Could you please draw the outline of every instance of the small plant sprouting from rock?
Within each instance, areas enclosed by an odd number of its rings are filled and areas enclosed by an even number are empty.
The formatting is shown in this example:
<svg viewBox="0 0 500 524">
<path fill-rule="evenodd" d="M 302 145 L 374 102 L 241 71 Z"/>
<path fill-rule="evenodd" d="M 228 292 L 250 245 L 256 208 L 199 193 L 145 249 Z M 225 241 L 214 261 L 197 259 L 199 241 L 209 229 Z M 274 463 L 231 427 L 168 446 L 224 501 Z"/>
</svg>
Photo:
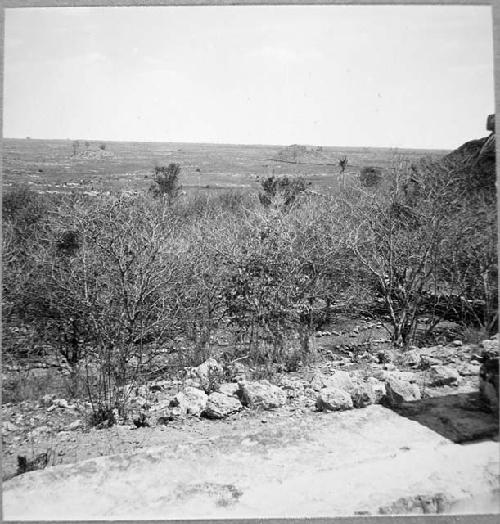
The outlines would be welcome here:
<svg viewBox="0 0 500 524">
<path fill-rule="evenodd" d="M 117 421 L 115 411 L 108 406 L 100 405 L 95 407 L 89 417 L 89 426 L 94 427 L 98 429 L 103 429 L 111 427 L 116 425 Z"/>
<path fill-rule="evenodd" d="M 224 377 L 219 371 L 215 369 L 209 368 L 208 371 L 208 383 L 206 388 L 204 389 L 207 394 L 218 391 L 219 387 L 223 382 Z"/>
<path fill-rule="evenodd" d="M 140 412 L 137 417 L 134 418 L 132 422 L 136 428 L 150 427 L 148 426 L 150 425 L 144 412 Z"/>
</svg>

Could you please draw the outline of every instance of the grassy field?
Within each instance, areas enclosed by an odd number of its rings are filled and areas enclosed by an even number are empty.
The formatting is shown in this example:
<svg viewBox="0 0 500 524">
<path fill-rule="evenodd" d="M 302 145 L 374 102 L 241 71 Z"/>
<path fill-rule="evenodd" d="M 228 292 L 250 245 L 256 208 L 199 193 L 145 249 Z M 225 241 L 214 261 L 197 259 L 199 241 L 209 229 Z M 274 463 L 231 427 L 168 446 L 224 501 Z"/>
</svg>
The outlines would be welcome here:
<svg viewBox="0 0 500 524">
<path fill-rule="evenodd" d="M 346 180 L 357 176 L 363 166 L 389 167 L 398 157 L 416 160 L 425 156 L 445 155 L 446 151 L 375 148 L 355 148 L 323 147 L 321 157 L 326 160 L 321 166 L 313 163 L 294 164 L 277 161 L 278 155 L 284 146 L 235 145 L 172 143 L 107 142 L 105 152 L 99 149 L 100 142 L 92 142 L 87 146 L 81 141 L 79 152 L 74 156 L 73 142 L 69 140 L 3 139 L 3 187 L 18 183 L 28 184 L 36 191 L 113 191 L 117 190 L 138 191 L 147 189 L 151 184 L 151 177 L 155 165 L 165 165 L 172 162 L 182 165 L 181 182 L 186 191 L 229 189 L 251 189 L 257 187 L 257 177 L 275 175 L 303 176 L 313 184 L 314 189 L 327 192 L 336 188 L 340 180 L 338 161 L 344 155 L 348 157 Z"/>
</svg>

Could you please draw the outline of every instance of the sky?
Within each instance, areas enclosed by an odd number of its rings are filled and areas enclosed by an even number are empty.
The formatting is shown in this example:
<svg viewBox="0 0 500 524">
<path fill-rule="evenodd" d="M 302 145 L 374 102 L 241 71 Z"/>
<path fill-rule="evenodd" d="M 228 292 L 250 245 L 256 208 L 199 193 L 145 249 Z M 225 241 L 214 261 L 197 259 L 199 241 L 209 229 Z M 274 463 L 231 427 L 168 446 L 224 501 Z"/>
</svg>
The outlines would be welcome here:
<svg viewBox="0 0 500 524">
<path fill-rule="evenodd" d="M 486 116 L 494 111 L 493 46 L 491 7 L 480 6 L 333 6 L 159 7 L 55 8 L 5 9 L 3 137 L 10 137 L 252 144 L 397 147 L 452 149 L 468 140 L 486 135 Z"/>
</svg>

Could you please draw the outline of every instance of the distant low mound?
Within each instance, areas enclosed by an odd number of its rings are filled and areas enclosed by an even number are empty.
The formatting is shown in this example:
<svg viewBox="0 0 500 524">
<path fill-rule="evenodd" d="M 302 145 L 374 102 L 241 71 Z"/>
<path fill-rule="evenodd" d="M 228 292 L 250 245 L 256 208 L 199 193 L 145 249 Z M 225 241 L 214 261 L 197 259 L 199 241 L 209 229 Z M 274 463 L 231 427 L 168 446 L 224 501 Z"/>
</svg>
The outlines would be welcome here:
<svg viewBox="0 0 500 524">
<path fill-rule="evenodd" d="M 73 155 L 72 154 L 72 158 L 77 159 L 94 160 L 98 160 L 106 158 L 112 158 L 115 156 L 112 152 L 104 150 L 99 149 L 97 150 L 88 150 L 80 151 Z"/>
<path fill-rule="evenodd" d="M 331 163 L 332 159 L 325 154 L 321 146 L 315 147 L 310 147 L 294 144 L 278 151 L 271 160 L 280 161 L 301 164 L 301 163 L 314 164 L 320 164 Z"/>
</svg>

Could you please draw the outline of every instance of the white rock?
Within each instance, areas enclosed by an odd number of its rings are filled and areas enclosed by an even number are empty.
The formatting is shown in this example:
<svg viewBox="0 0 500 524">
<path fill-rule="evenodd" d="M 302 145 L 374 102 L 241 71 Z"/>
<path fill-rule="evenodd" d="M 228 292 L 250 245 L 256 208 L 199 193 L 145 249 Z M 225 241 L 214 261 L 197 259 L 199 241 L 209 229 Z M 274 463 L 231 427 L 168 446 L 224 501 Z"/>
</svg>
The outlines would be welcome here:
<svg viewBox="0 0 500 524">
<path fill-rule="evenodd" d="M 373 388 L 369 382 L 357 384 L 354 389 L 350 393 L 351 398 L 355 408 L 362 408 L 377 402 L 377 396 Z"/>
<path fill-rule="evenodd" d="M 367 382 L 371 387 L 375 395 L 375 403 L 379 403 L 385 395 L 385 383 L 379 380 L 378 380 L 374 377 L 368 377 Z"/>
<path fill-rule="evenodd" d="M 56 397 L 56 395 L 54 394 L 47 394 L 43 396 L 40 402 L 41 406 L 46 407 L 50 407 Z"/>
<path fill-rule="evenodd" d="M 199 416 L 204 410 L 207 403 L 208 397 L 204 391 L 191 387 L 186 387 L 184 390 L 176 394 L 170 403 L 170 407 L 179 407 L 182 414 L 189 414 Z"/>
<path fill-rule="evenodd" d="M 404 402 L 419 400 L 421 397 L 420 391 L 417 385 L 401 380 L 391 378 L 385 383 L 386 392 L 385 399 L 390 406 L 396 406 Z"/>
<path fill-rule="evenodd" d="M 338 411 L 352 409 L 353 407 L 353 402 L 350 395 L 346 391 L 332 387 L 328 387 L 321 390 L 316 401 L 316 408 L 320 411 Z"/>
<path fill-rule="evenodd" d="M 436 386 L 451 385 L 457 385 L 459 378 L 459 374 L 454 368 L 447 366 L 440 365 L 436 365 L 431 367 L 426 377 L 426 381 L 428 385 L 432 387 Z"/>
<path fill-rule="evenodd" d="M 238 397 L 239 385 L 236 383 L 224 383 L 219 386 L 218 391 L 223 394 L 230 397 Z"/>
<path fill-rule="evenodd" d="M 277 386 L 271 384 L 267 380 L 244 382 L 240 383 L 240 388 L 241 402 L 248 407 L 261 407 L 265 409 L 270 409 L 280 407 L 284 405 L 286 401 L 286 395 L 284 391 Z"/>
<path fill-rule="evenodd" d="M 347 371 L 336 370 L 333 374 L 329 375 L 321 373 L 316 373 L 311 380 L 310 385 L 315 391 L 319 391 L 325 387 L 341 389 L 348 392 L 354 390 L 355 384 Z"/>
<path fill-rule="evenodd" d="M 61 399 L 54 399 L 52 403 L 53 406 L 65 409 L 70 408 L 70 405 L 69 405 L 67 400 L 65 399 L 59 398 Z"/>
<path fill-rule="evenodd" d="M 488 352 L 498 352 L 499 348 L 498 338 L 494 338 L 494 339 L 487 340 L 483 340 L 481 344 L 484 349 Z"/>
<path fill-rule="evenodd" d="M 82 420 L 79 419 L 75 421 L 66 426 L 65 430 L 68 431 L 73 431 L 82 428 L 83 426 Z"/>
<path fill-rule="evenodd" d="M 6 432 L 17 431 L 19 428 L 11 422 L 9 421 L 2 421 L 2 430 Z"/>
<path fill-rule="evenodd" d="M 218 392 L 209 394 L 207 404 L 202 414 L 208 418 L 220 419 L 241 410 L 243 406 L 238 399 Z"/>
</svg>

